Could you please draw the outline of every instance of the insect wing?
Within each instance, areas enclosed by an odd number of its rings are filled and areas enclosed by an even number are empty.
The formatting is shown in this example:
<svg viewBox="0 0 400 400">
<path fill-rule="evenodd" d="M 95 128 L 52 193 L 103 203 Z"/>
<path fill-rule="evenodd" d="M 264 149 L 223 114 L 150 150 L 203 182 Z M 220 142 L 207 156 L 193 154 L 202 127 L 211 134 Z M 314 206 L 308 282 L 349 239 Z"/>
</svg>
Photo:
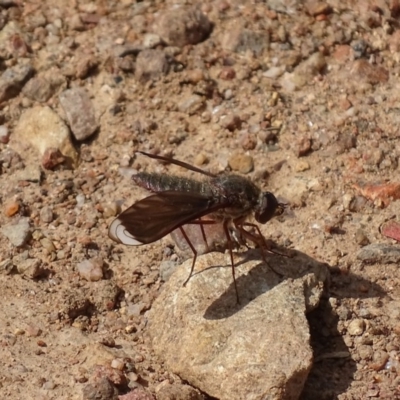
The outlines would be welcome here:
<svg viewBox="0 0 400 400">
<path fill-rule="evenodd" d="M 184 224 L 201 217 L 219 208 L 211 198 L 187 192 L 166 191 L 152 195 L 137 202 L 122 213 L 113 221 L 109 228 L 109 237 L 113 240 L 120 243 L 128 245 L 139 245 L 151 243 L 160 239 L 175 229 Z"/>
</svg>

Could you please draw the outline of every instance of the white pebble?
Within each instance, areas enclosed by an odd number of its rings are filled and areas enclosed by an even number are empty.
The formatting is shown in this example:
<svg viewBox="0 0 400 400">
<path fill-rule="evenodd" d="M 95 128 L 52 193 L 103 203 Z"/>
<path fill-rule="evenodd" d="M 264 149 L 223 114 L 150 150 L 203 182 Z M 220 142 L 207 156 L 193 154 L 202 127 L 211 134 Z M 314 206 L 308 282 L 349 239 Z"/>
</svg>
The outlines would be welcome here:
<svg viewBox="0 0 400 400">
<path fill-rule="evenodd" d="M 77 265 L 77 269 L 81 277 L 88 281 L 100 281 L 103 277 L 103 260 L 99 258 L 93 258 L 89 260 L 85 260 L 81 262 Z"/>
</svg>

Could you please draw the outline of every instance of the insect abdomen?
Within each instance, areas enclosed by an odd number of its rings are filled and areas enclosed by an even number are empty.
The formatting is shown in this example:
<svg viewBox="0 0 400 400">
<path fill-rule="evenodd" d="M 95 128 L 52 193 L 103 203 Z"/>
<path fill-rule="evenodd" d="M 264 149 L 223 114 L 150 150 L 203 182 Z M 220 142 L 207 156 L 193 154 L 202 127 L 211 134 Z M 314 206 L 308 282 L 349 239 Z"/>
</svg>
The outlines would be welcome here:
<svg viewBox="0 0 400 400">
<path fill-rule="evenodd" d="M 170 176 L 163 174 L 141 172 L 137 174 L 132 176 L 133 181 L 142 187 L 152 192 L 156 193 L 166 191 L 173 191 L 190 192 L 199 193 L 207 195 L 208 191 L 203 183 L 195 180 L 184 178 L 185 177 Z"/>
</svg>

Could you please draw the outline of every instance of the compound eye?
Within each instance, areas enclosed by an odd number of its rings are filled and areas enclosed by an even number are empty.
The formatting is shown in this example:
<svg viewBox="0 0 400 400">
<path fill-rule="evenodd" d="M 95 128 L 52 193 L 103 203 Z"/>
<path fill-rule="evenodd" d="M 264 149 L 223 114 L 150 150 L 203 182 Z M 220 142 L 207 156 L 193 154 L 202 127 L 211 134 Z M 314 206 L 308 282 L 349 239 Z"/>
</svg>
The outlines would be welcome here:
<svg viewBox="0 0 400 400">
<path fill-rule="evenodd" d="M 276 198 L 273 194 L 269 192 L 265 192 L 260 196 L 255 213 L 255 218 L 257 222 L 264 224 L 270 220 L 276 213 L 278 211 L 280 215 L 283 211 L 283 208 L 278 202 Z"/>
</svg>

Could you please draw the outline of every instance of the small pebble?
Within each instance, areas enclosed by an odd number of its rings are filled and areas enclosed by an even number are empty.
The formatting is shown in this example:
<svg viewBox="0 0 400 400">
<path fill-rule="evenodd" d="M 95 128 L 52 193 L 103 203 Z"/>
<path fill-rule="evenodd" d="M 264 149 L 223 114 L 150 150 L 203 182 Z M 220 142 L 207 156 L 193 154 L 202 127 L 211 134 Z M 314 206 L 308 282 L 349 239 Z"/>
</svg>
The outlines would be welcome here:
<svg viewBox="0 0 400 400">
<path fill-rule="evenodd" d="M 59 165 L 63 164 L 64 163 L 66 159 L 63 154 L 62 154 L 58 148 L 51 147 L 46 149 L 42 157 L 41 163 L 44 169 L 52 170 Z"/>
<path fill-rule="evenodd" d="M 228 89 L 224 92 L 223 96 L 225 100 L 229 100 L 231 99 L 235 96 L 235 92 L 233 90 L 229 89 Z"/>
<path fill-rule="evenodd" d="M 9 141 L 10 136 L 10 132 L 8 128 L 4 125 L 0 125 L 0 142 L 4 144 L 7 144 Z"/>
<path fill-rule="evenodd" d="M 205 40 L 212 31 L 213 25 L 207 17 L 201 10 L 200 7 L 196 7 L 176 7 L 167 12 L 160 13 L 158 20 L 156 21 L 157 27 L 157 31 L 163 42 L 167 43 L 170 46 L 182 47 L 189 44 L 193 45 Z"/>
<path fill-rule="evenodd" d="M 102 344 L 105 346 L 110 347 L 110 348 L 115 347 L 115 340 L 113 338 L 109 337 L 105 337 L 101 339 L 100 342 Z"/>
<path fill-rule="evenodd" d="M 163 50 L 157 49 L 145 49 L 139 53 L 136 59 L 135 70 L 135 78 L 140 82 L 144 83 L 151 80 L 156 80 L 161 77 L 165 75 L 169 72 L 170 68 L 170 59 Z"/>
<path fill-rule="evenodd" d="M 77 264 L 77 269 L 79 273 L 82 278 L 88 281 L 100 281 L 103 277 L 103 260 L 99 258 L 91 258 L 93 259 L 83 261 Z"/>
<path fill-rule="evenodd" d="M 347 328 L 347 332 L 352 336 L 358 336 L 362 335 L 365 329 L 365 323 L 363 319 L 355 319 L 350 322 Z"/>
<path fill-rule="evenodd" d="M 32 234 L 32 238 L 37 241 L 39 241 L 43 238 L 44 238 L 43 232 L 38 230 L 34 230 Z"/>
<path fill-rule="evenodd" d="M 345 194 L 344 194 L 342 199 L 343 205 L 346 210 L 349 210 L 354 197 L 352 194 L 348 193 L 347 193 Z"/>
<path fill-rule="evenodd" d="M 53 243 L 50 239 L 46 238 L 42 238 L 40 241 L 41 244 L 49 253 L 57 251 Z"/>
<path fill-rule="evenodd" d="M 87 383 L 82 389 L 82 399 L 86 400 L 93 399 L 116 399 L 117 397 L 112 395 L 115 390 L 113 384 L 105 377 L 99 377 L 93 384 Z"/>
<path fill-rule="evenodd" d="M 285 66 L 283 65 L 281 66 L 274 66 L 270 68 L 263 73 L 263 77 L 264 76 L 270 79 L 275 79 L 280 77 L 285 71 Z"/>
<path fill-rule="evenodd" d="M 211 121 L 211 113 L 208 111 L 204 111 L 201 115 L 201 122 L 203 123 L 207 123 Z"/>
<path fill-rule="evenodd" d="M 113 359 L 111 363 L 111 367 L 118 370 L 122 371 L 124 369 L 125 365 L 124 361 L 120 359 Z"/>
<path fill-rule="evenodd" d="M 12 223 L 5 225 L 0 228 L 0 232 L 9 239 L 9 240 L 15 247 L 19 247 L 25 244 L 29 238 L 31 233 L 30 228 L 29 218 L 25 217 L 20 219 L 16 223 Z"/>
<path fill-rule="evenodd" d="M 78 161 L 78 155 L 70 139 L 70 132 L 67 126 L 57 113 L 56 113 L 49 107 L 36 106 L 30 108 L 21 115 L 13 131 L 13 138 L 20 143 L 25 143 L 25 145 L 37 150 L 42 157 L 47 148 L 62 149 L 63 154 L 74 164 Z M 42 172 L 38 165 L 32 164 L 30 167 L 25 169 L 27 175 L 30 176 L 28 180 L 40 181 Z"/>
<path fill-rule="evenodd" d="M 384 83 L 388 81 L 389 77 L 389 73 L 384 67 L 370 63 L 367 59 L 360 59 L 355 61 L 352 65 L 351 69 L 349 71 L 352 77 L 353 76 L 361 81 L 367 82 L 371 84 Z"/>
<path fill-rule="evenodd" d="M 341 306 L 337 308 L 337 314 L 340 320 L 344 321 L 349 319 L 351 317 L 351 313 L 350 309 L 349 309 L 345 306 Z"/>
<path fill-rule="evenodd" d="M 11 259 L 7 259 L 1 262 L 0 263 L 0 273 L 3 273 L 7 275 L 11 274 L 14 268 L 14 265 Z"/>
<path fill-rule="evenodd" d="M 91 240 L 90 236 L 80 236 L 82 237 L 78 237 L 78 243 L 82 244 L 85 247 L 89 246 L 92 242 L 92 238 Z"/>
<path fill-rule="evenodd" d="M 57 253 L 57 259 L 60 260 L 61 260 L 65 259 L 66 255 L 64 250 L 59 250 Z"/>
<path fill-rule="evenodd" d="M 70 225 L 74 225 L 76 222 L 76 216 L 73 212 L 69 212 L 71 213 L 67 215 L 65 219 L 65 222 Z"/>
<path fill-rule="evenodd" d="M 295 171 L 298 172 L 302 172 L 310 169 L 310 163 L 309 165 L 308 161 L 302 160 L 298 160 L 298 161 L 295 166 Z"/>
<path fill-rule="evenodd" d="M 229 114 L 222 117 L 221 118 L 219 124 L 224 128 L 232 132 L 233 131 L 237 129 L 240 129 L 242 122 L 239 116 L 233 114 Z"/>
<path fill-rule="evenodd" d="M 235 70 L 231 67 L 225 67 L 220 71 L 219 76 L 219 78 L 225 80 L 231 80 L 235 78 L 236 74 Z"/>
<path fill-rule="evenodd" d="M 203 71 L 200 69 L 192 69 L 194 70 L 190 70 L 186 71 L 185 77 L 185 81 L 189 82 L 190 83 L 195 84 L 205 79 L 205 77 Z"/>
<path fill-rule="evenodd" d="M 139 354 L 138 354 L 134 356 L 134 362 L 137 363 L 143 362 L 145 358 L 144 357 L 143 355 Z"/>
<path fill-rule="evenodd" d="M 42 387 L 43 389 L 48 390 L 53 390 L 56 386 L 55 382 L 50 380 L 50 381 L 45 382 Z"/>
<path fill-rule="evenodd" d="M 311 149 L 311 140 L 308 138 L 304 136 L 298 138 L 297 143 L 294 143 L 293 148 L 297 156 L 297 157 L 301 157 L 307 155 Z"/>
<path fill-rule="evenodd" d="M 161 38 L 157 35 L 153 33 L 148 33 L 144 35 L 143 40 L 143 46 L 146 48 L 154 48 L 161 44 L 162 42 Z"/>
<path fill-rule="evenodd" d="M 190 115 L 192 115 L 201 110 L 204 108 L 204 98 L 200 96 L 195 94 L 184 98 L 183 99 L 179 104 L 178 107 L 181 112 L 186 113 Z"/>
<path fill-rule="evenodd" d="M 107 204 L 103 206 L 103 216 L 104 218 L 113 217 L 117 215 L 118 211 L 118 206 L 116 202 L 112 202 L 114 203 L 107 203 Z"/>
<path fill-rule="evenodd" d="M 141 302 L 140 303 L 128 305 L 128 315 L 131 316 L 139 316 L 141 313 L 145 308 L 145 303 Z"/>
<path fill-rule="evenodd" d="M 17 338 L 15 335 L 9 334 L 3 334 L 1 337 L 2 343 L 9 347 L 13 346 L 16 344 Z"/>
<path fill-rule="evenodd" d="M 41 276 L 44 272 L 44 271 L 41 260 L 37 259 L 29 258 L 25 260 L 22 260 L 16 264 L 18 272 L 24 276 L 29 278 L 30 279 L 35 279 Z"/>
<path fill-rule="evenodd" d="M 244 150 L 252 150 L 256 148 L 257 142 L 255 135 L 251 134 L 250 133 L 246 131 L 247 132 L 241 132 L 238 137 L 238 140 L 241 146 Z"/>
<path fill-rule="evenodd" d="M 28 325 L 26 329 L 26 332 L 27 336 L 32 337 L 38 337 L 42 332 L 42 331 L 39 327 L 32 325 Z"/>
<path fill-rule="evenodd" d="M 77 141 L 83 141 L 92 135 L 98 129 L 98 122 L 96 118 L 92 101 L 88 93 L 84 88 L 74 87 L 75 88 L 68 89 L 62 92 L 59 96 L 60 103 L 65 113 L 71 129 L 72 133 Z"/>
<path fill-rule="evenodd" d="M 361 248 L 357 255 L 357 259 L 361 260 L 368 263 L 400 263 L 400 248 L 397 246 L 388 245 L 381 243 L 373 243 Z"/>
<path fill-rule="evenodd" d="M 231 157 L 228 162 L 230 167 L 233 171 L 237 171 L 241 173 L 246 174 L 252 171 L 254 167 L 253 160 L 254 159 L 250 156 L 245 154 L 236 154 Z"/>
<path fill-rule="evenodd" d="M 136 394 L 137 394 L 143 390 L 142 387 L 142 385 L 138 382 L 133 381 L 129 381 L 128 384 L 129 390 L 130 388 L 132 392 L 134 389 Z M 128 400 L 130 399 L 125 399 L 121 396 L 120 395 L 120 400 Z"/>
<path fill-rule="evenodd" d="M 48 206 L 45 206 L 41 209 L 40 214 L 40 220 L 45 223 L 50 223 L 52 222 L 54 217 L 53 213 L 52 208 Z"/>
<path fill-rule="evenodd" d="M 137 382 L 139 378 L 139 377 L 136 373 L 132 372 L 129 372 L 127 375 L 128 380 L 132 382 Z"/>
<path fill-rule="evenodd" d="M 18 213 L 20 209 L 20 203 L 17 201 L 10 201 L 5 204 L 4 213 L 7 217 L 11 217 Z"/>
<path fill-rule="evenodd" d="M 125 332 L 129 334 L 132 333 L 136 332 L 136 330 L 137 330 L 135 326 L 131 325 L 127 325 L 125 328 Z"/>
<path fill-rule="evenodd" d="M 203 153 L 199 153 L 195 156 L 194 163 L 196 166 L 200 166 L 206 164 L 209 160 L 207 156 Z"/>
<path fill-rule="evenodd" d="M 373 359 L 371 365 L 370 365 L 373 369 L 377 371 L 382 370 L 385 366 L 389 358 L 389 354 L 385 351 L 381 350 L 376 350 L 373 355 Z"/>
<path fill-rule="evenodd" d="M 23 63 L 5 69 L 0 78 L 0 102 L 4 102 L 18 95 L 20 91 L 15 89 L 22 87 L 25 82 L 34 74 L 33 66 L 29 64 L 21 64 Z M 10 45 L 13 41 L 9 41 Z"/>
<path fill-rule="evenodd" d="M 400 226 L 399 222 L 393 220 L 387 222 L 382 225 L 380 230 L 382 235 L 396 240 L 400 243 Z"/>
<path fill-rule="evenodd" d="M 178 263 L 174 261 L 169 260 L 165 260 L 160 263 L 160 266 L 159 271 L 161 280 L 164 282 L 168 281 L 168 280 L 177 267 Z"/>
<path fill-rule="evenodd" d="M 362 229 L 358 229 L 355 234 L 355 242 L 361 246 L 365 246 L 369 244 L 370 242 L 367 236 L 363 230 Z"/>
</svg>

